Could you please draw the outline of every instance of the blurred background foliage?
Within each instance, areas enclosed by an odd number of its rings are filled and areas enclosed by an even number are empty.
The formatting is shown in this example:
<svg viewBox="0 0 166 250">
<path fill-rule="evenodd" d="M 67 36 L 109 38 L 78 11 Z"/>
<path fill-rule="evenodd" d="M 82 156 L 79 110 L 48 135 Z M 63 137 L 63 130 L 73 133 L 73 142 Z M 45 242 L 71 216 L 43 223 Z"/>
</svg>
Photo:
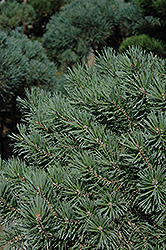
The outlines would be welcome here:
<svg viewBox="0 0 166 250">
<path fill-rule="evenodd" d="M 161 22 L 164 24 L 166 20 L 166 1 L 164 0 L 136 0 L 140 7 L 141 7 L 141 11 L 146 15 L 152 15 L 160 18 Z"/>
<path fill-rule="evenodd" d="M 95 62 L 95 56 L 106 47 L 111 47 L 118 51 L 123 52 L 130 46 L 137 45 L 148 51 L 153 51 L 155 54 L 165 58 L 166 52 L 166 36 L 164 31 L 166 27 L 166 16 L 165 11 L 166 5 L 164 0 L 93 0 L 95 1 L 87 0 L 60 0 L 56 1 L 50 0 L 7 0 L 0 2 L 0 18 L 1 42 L 0 47 L 1 53 L 0 58 L 2 62 L 1 67 L 0 80 L 0 95 L 2 100 L 19 93 L 22 88 L 34 85 L 43 86 L 51 86 L 51 90 L 56 88 L 59 77 L 65 73 L 68 67 L 72 67 L 78 63 L 85 64 L 90 64 Z M 51 70 L 56 67 L 58 70 Z M 49 79 L 45 80 L 49 74 Z M 31 55 L 29 59 L 28 55 Z"/>
<path fill-rule="evenodd" d="M 21 35 L 18 30 L 14 30 L 7 33 L 3 31 L 0 32 L 0 41 L 1 39 L 0 48 L 0 80 L 1 78 L 0 93 L 1 101 L 10 101 L 11 99 L 16 93 L 20 95 L 20 94 L 24 93 L 24 87 L 39 86 L 41 87 L 45 85 L 54 85 L 56 84 L 56 79 L 55 75 L 56 73 L 56 69 L 55 64 L 48 59 L 44 49 L 41 43 L 37 41 L 32 41 L 28 39 L 26 35 Z"/>
<path fill-rule="evenodd" d="M 141 47 L 145 49 L 149 52 L 151 51 L 155 54 L 159 55 L 161 57 L 165 57 L 166 55 L 166 48 L 164 43 L 163 42 L 152 37 L 152 39 L 149 35 L 143 34 L 141 35 L 136 35 L 126 38 L 121 44 L 119 48 L 119 51 L 122 52 L 127 51 L 125 50 L 129 48 L 129 46 L 136 45 Z"/>
<path fill-rule="evenodd" d="M 32 23 L 35 19 L 36 16 L 34 8 L 31 5 L 22 3 L 15 2 L 7 3 L 9 2 L 4 2 L 4 3 L 0 5 L 0 30 L 10 30 L 15 28 L 19 26 L 26 25 L 29 23 Z"/>
<path fill-rule="evenodd" d="M 159 43 L 164 44 L 166 40 L 165 31 L 164 33 L 166 18 L 165 10 L 166 5 L 164 0 L 133 0 L 129 1 L 119 0 L 85 0 L 81 1 L 77 0 L 60 0 L 56 1 L 50 0 L 7 0 L 0 5 L 0 16 L 1 14 L 0 28 L 3 32 L 19 27 L 22 34 L 26 34 L 28 38 L 42 42 L 47 54 L 52 61 L 56 62 L 57 66 L 60 67 L 60 71 L 65 71 L 67 67 L 70 67 L 79 62 L 83 63 L 87 63 L 89 54 L 95 54 L 96 50 L 100 52 L 105 47 L 113 47 L 117 52 L 121 44 L 126 38 L 145 34 L 151 38 L 155 38 Z M 148 46 L 147 50 L 151 47 L 154 52 L 154 39 L 148 39 Z M 137 36 L 133 44 L 137 43 L 136 45 L 142 46 Z M 164 52 L 165 48 L 163 45 L 163 53 L 160 52 L 159 55 L 164 57 Z M 143 46 L 146 50 L 146 42 Z M 149 45 L 150 40 L 153 45 Z M 129 41 L 127 38 L 126 44 Z M 131 39 L 129 44 L 131 46 Z"/>
</svg>

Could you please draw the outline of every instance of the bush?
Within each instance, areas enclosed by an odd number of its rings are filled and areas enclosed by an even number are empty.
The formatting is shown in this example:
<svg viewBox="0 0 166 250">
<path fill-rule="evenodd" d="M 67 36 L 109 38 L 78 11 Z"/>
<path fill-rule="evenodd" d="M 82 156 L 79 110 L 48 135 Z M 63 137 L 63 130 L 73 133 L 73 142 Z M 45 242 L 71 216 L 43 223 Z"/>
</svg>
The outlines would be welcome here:
<svg viewBox="0 0 166 250">
<path fill-rule="evenodd" d="M 95 49 L 102 44 L 105 44 L 106 39 L 114 34 L 116 25 L 118 25 L 118 17 L 119 15 L 114 1 L 106 0 L 93 0 L 95 1 L 88 0 L 84 1 L 74 0 L 70 4 L 63 7 L 60 13 L 53 15 L 51 19 L 47 25 L 47 30 L 44 36 L 44 45 L 47 50 L 49 57 L 60 63 L 68 65 L 72 65 L 81 60 L 86 62 L 86 58 L 90 51 Z"/>
<path fill-rule="evenodd" d="M 96 50 L 101 51 L 106 46 L 112 47 L 117 51 L 122 41 L 125 37 L 146 32 L 154 28 L 157 23 L 158 25 L 158 20 L 152 17 L 147 17 L 142 14 L 137 4 L 133 2 L 128 3 L 116 0 L 97 0 L 93 1 L 89 0 L 84 1 L 74 0 L 70 4 L 65 6 L 58 14 L 52 16 L 47 26 L 46 32 L 44 35 L 44 45 L 47 50 L 48 56 L 63 66 L 71 66 L 78 62 L 87 63 L 89 54 L 93 54 L 96 55 Z"/>
<path fill-rule="evenodd" d="M 64 4 L 69 3 L 73 0 L 57 0 L 59 1 L 52 0 L 46 1 L 48 0 L 28 0 L 28 4 L 29 4 L 35 9 L 36 15 L 37 15 L 36 20 L 41 21 L 44 19 L 48 18 L 52 15 L 56 13 Z"/>
<path fill-rule="evenodd" d="M 165 10 L 166 8 L 166 4 L 165 0 L 137 0 L 137 2 L 141 8 L 143 13 L 147 15 L 151 15 L 156 16 L 160 18 L 162 19 L 160 20 L 166 20 L 166 14 Z"/>
<path fill-rule="evenodd" d="M 5 31 L 9 30 L 14 29 L 19 26 L 27 25 L 29 23 L 33 22 L 33 21 L 35 18 L 35 12 L 32 6 L 30 5 L 26 5 L 23 3 L 11 2 L 5 2 L 2 4 L 0 4 L 0 30 Z"/>
<path fill-rule="evenodd" d="M 120 48 L 119 46 L 119 51 L 122 52 L 123 52 L 129 48 L 129 46 L 136 45 L 137 45 L 145 49 L 149 52 L 151 51 L 156 54 L 160 56 L 165 57 L 166 55 L 166 50 L 165 46 L 162 41 L 159 41 L 154 38 L 152 38 L 149 36 L 145 34 L 141 35 L 137 35 L 126 38 L 121 44 Z"/>
<path fill-rule="evenodd" d="M 121 3 L 120 14 L 120 29 L 123 39 L 130 36 L 149 32 L 157 26 L 159 26 L 159 23 L 157 18 L 153 18 L 152 16 L 146 16 L 141 12 L 140 7 L 136 3 L 135 1 L 125 3 L 124 1 L 122 5 Z"/>
<path fill-rule="evenodd" d="M 33 24 L 33 33 L 38 36 L 42 36 L 43 35 L 45 31 L 46 25 L 48 22 L 51 16 L 57 12 L 58 12 L 62 5 L 64 4 L 64 0 L 57 0 L 59 1 L 51 0 L 28 0 L 28 4 L 30 4 L 35 10 L 36 14 L 36 18 Z"/>
<path fill-rule="evenodd" d="M 9 33 L 5 32 L 0 32 L 0 93 L 1 101 L 9 100 L 19 93 L 23 92 L 25 87 L 36 86 L 44 86 L 42 85 L 52 86 L 56 85 L 56 69 L 55 64 L 49 61 L 46 55 L 45 51 L 40 43 L 36 41 L 30 41 L 26 36 L 21 34 L 17 31 L 13 31 Z"/>
<path fill-rule="evenodd" d="M 72 249 L 111 250 L 130 249 L 134 250 L 151 249 L 166 249 L 166 174 L 165 163 L 166 141 L 166 118 L 165 114 L 166 94 L 166 74 L 165 61 L 155 57 L 153 53 L 147 54 L 142 49 L 133 47 L 124 54 L 116 54 L 112 49 L 106 50 L 98 58 L 96 65 L 84 68 L 80 66 L 69 71 L 66 77 L 68 96 L 64 98 L 60 95 L 34 89 L 29 93 L 26 100 L 18 99 L 19 104 L 24 115 L 24 124 L 19 125 L 19 135 L 11 135 L 15 142 L 15 150 L 23 160 L 11 159 L 7 162 L 2 162 L 1 179 L 1 224 L 9 223 L 5 232 L 1 237 L 1 245 L 7 244 L 9 248 L 46 249 L 53 250 Z"/>
<path fill-rule="evenodd" d="M 26 33 L 30 38 L 32 36 L 36 38 L 37 37 L 41 37 L 45 31 L 46 24 L 47 24 L 50 18 L 50 16 L 54 14 L 59 11 L 61 7 L 66 4 L 71 2 L 73 0 L 60 0 L 56 1 L 52 0 L 46 1 L 48 0 L 24 0 L 24 2 L 23 4 L 23 0 L 6 0 L 6 7 L 9 5 L 14 7 L 12 8 L 16 8 L 16 6 L 20 6 L 24 7 L 24 11 L 30 8 L 34 10 L 35 12 L 35 17 L 32 22 L 31 25 L 27 25 L 25 34 Z M 19 11 L 13 12 L 13 10 L 11 11 L 12 15 L 12 19 L 16 19 Z"/>
<path fill-rule="evenodd" d="M 165 32 L 166 26 L 166 13 L 165 8 L 166 10 L 166 4 L 165 0 L 137 0 L 138 5 L 141 9 L 141 12 L 145 15 L 150 15 L 158 18 L 158 21 L 159 25 L 157 25 L 155 29 L 150 32 L 150 33 L 148 32 L 146 33 L 153 37 L 157 39 L 162 40 L 165 44 L 166 42 L 166 36 Z"/>
</svg>

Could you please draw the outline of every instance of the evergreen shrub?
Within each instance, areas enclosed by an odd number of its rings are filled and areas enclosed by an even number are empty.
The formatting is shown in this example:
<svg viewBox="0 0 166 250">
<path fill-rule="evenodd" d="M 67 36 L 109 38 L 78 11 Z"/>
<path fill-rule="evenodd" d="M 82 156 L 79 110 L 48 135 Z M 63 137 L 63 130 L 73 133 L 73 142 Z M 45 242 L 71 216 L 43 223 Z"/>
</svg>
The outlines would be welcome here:
<svg viewBox="0 0 166 250">
<path fill-rule="evenodd" d="M 37 16 L 36 19 L 40 20 L 40 21 L 46 17 L 50 17 L 51 15 L 55 14 L 55 12 L 59 11 L 60 8 L 64 5 L 71 2 L 73 0 L 48 0 L 50 1 L 44 0 L 28 0 L 27 3 L 32 6 L 35 10 Z"/>
<path fill-rule="evenodd" d="M 153 29 L 154 29 L 156 25 L 159 25 L 158 18 L 151 17 L 153 16 L 151 15 L 147 16 L 142 13 L 141 10 L 140 6 L 135 2 L 137 1 L 131 1 L 127 2 L 123 2 L 120 6 L 120 31 L 122 35 L 123 39 L 130 36 L 149 32 Z"/>
<path fill-rule="evenodd" d="M 160 18 L 162 19 L 160 20 L 166 20 L 166 4 L 165 0 L 136 0 L 139 5 L 141 8 L 143 13 L 147 15 L 151 15 L 156 16 Z"/>
<path fill-rule="evenodd" d="M 133 1 L 128 3 L 117 0 L 94 0 L 96 1 L 86 0 L 81 1 L 75 0 L 63 7 L 59 13 L 52 16 L 46 28 L 46 32 L 44 35 L 44 45 L 50 58 L 56 61 L 65 68 L 65 65 L 68 66 L 74 65 L 77 61 L 87 63 L 89 54 L 93 52 L 95 56 L 97 51 L 101 51 L 104 46 L 112 47 L 117 51 L 123 39 L 129 36 L 146 32 L 152 29 L 157 24 L 159 24 L 157 19 L 150 16 L 144 16 L 141 12 L 139 6 Z"/>
<path fill-rule="evenodd" d="M 166 1 L 164 0 L 137 0 L 138 5 L 140 8 L 141 12 L 145 15 L 150 15 L 154 17 L 155 19 L 157 16 L 158 20 L 158 24 L 159 23 L 150 35 L 155 38 L 161 40 L 165 43 L 166 43 L 166 36 L 165 32 L 166 28 Z"/>
<path fill-rule="evenodd" d="M 165 46 L 163 42 L 151 37 L 145 34 L 141 34 L 143 35 L 137 35 L 126 38 L 121 44 L 118 51 L 123 52 L 129 48 L 129 46 L 136 45 L 142 47 L 142 48 L 147 50 L 148 52 L 152 51 L 153 53 L 158 55 L 164 57 L 166 56 L 166 50 Z"/>
<path fill-rule="evenodd" d="M 64 0 L 43 0 L 28 0 L 27 3 L 33 7 L 35 11 L 36 15 L 36 17 L 33 24 L 33 32 L 35 35 L 42 36 L 45 31 L 46 24 L 47 24 L 51 16 L 57 12 L 64 4 Z"/>
<path fill-rule="evenodd" d="M 28 0 L 28 4 L 29 4 L 34 8 L 37 15 L 37 19 L 41 20 L 43 18 L 47 16 L 51 16 L 53 14 L 57 11 L 58 11 L 61 6 L 62 5 L 64 1 L 62 0 L 57 1 L 51 0 L 52 1 L 42 0 Z"/>
<path fill-rule="evenodd" d="M 79 66 L 69 71 L 66 77 L 66 87 L 67 93 L 66 97 L 56 93 L 52 94 L 43 90 L 33 89 L 27 93 L 27 99 L 18 98 L 19 105 L 24 115 L 24 122 L 18 126 L 19 134 L 11 136 L 15 142 L 15 151 L 21 159 L 13 158 L 1 163 L 0 202 L 1 210 L 1 224 L 7 225 L 4 232 L 1 236 L 1 245 L 6 245 L 10 249 L 38 249 L 61 250 L 65 249 L 118 250 L 125 249 L 136 250 L 160 250 L 166 249 L 166 112 L 166 74 L 165 61 L 157 57 L 152 53 L 148 54 L 140 48 L 133 47 L 122 54 L 116 54 L 112 49 L 108 49 L 98 56 L 96 64 L 92 67 Z"/>
<path fill-rule="evenodd" d="M 28 23 L 32 23 L 35 18 L 35 11 L 31 5 L 25 5 L 24 3 L 10 2 L 5 2 L 2 4 L 0 4 L 0 30 L 5 31 L 9 30 L 14 29 L 19 26 L 27 25 Z"/>
<path fill-rule="evenodd" d="M 93 0 L 95 1 L 87 0 L 80 1 L 78 0 L 74 0 L 69 4 L 65 5 L 60 12 L 52 16 L 46 28 L 46 32 L 44 35 L 44 45 L 47 50 L 49 57 L 54 60 L 59 62 L 61 64 L 67 65 L 72 65 L 81 60 L 86 62 L 86 58 L 90 51 L 95 49 L 102 44 L 105 44 L 106 39 L 114 34 L 116 27 L 118 24 L 118 15 L 119 17 L 116 1 L 104 0 Z"/>
<path fill-rule="evenodd" d="M 5 13 L 6 13 L 4 18 L 6 18 L 6 16 L 11 16 L 12 20 L 16 20 L 18 16 L 18 13 L 22 13 L 20 9 L 20 8 L 23 9 L 24 13 L 23 13 L 25 17 L 25 15 L 28 10 L 33 10 L 34 14 L 33 16 L 33 20 L 31 20 L 30 25 L 26 21 L 26 28 L 24 32 L 25 33 L 30 37 L 35 37 L 35 39 L 38 37 L 42 37 L 44 32 L 45 32 L 45 27 L 49 20 L 51 15 L 55 14 L 64 5 L 71 2 L 73 0 L 55 0 L 57 1 L 52 0 L 46 1 L 48 0 L 6 0 L 5 3 Z M 10 7 L 10 11 L 9 13 L 9 9 Z M 7 21 L 10 22 L 10 21 L 11 20 Z"/>
<path fill-rule="evenodd" d="M 43 85 L 52 86 L 56 85 L 56 69 L 55 64 L 48 59 L 42 46 L 42 44 L 37 41 L 33 41 L 29 40 L 26 36 L 21 34 L 16 30 L 15 31 L 7 32 L 1 31 L 0 34 L 0 102 L 3 101 L 10 100 L 19 93 L 20 94 L 23 92 L 25 87 L 30 87 L 34 85 L 43 87 Z"/>
</svg>

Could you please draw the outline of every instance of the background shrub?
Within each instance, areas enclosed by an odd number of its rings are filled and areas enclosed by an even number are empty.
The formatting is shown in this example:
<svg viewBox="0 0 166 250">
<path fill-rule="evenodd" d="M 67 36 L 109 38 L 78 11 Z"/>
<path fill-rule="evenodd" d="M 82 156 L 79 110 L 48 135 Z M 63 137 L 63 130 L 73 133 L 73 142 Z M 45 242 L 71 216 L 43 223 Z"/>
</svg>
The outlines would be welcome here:
<svg viewBox="0 0 166 250">
<path fill-rule="evenodd" d="M 14 29 L 19 26 L 23 26 L 24 24 L 24 29 L 27 27 L 25 27 L 28 23 L 32 23 L 35 18 L 35 12 L 34 8 L 30 5 L 25 5 L 24 3 L 10 2 L 5 2 L 2 4 L 0 4 L 0 30 L 4 30 L 5 31 L 9 30 Z"/>
<path fill-rule="evenodd" d="M 130 36 L 134 35 L 138 35 L 140 34 L 149 32 L 154 29 L 157 24 L 158 27 L 159 23 L 158 18 L 155 18 L 151 15 L 144 15 L 141 11 L 140 6 L 135 2 L 137 1 L 130 1 L 128 2 L 123 2 L 120 6 L 120 32 L 122 36 L 123 39 Z"/>
<path fill-rule="evenodd" d="M 166 51 L 165 46 L 162 41 L 159 41 L 154 38 L 152 38 L 149 36 L 145 34 L 141 35 L 137 35 L 126 38 L 121 44 L 118 51 L 123 52 L 129 48 L 129 46 L 136 45 L 137 45 L 145 49 L 149 52 L 152 51 L 153 53 L 158 55 L 164 57 L 166 56 Z"/>
<path fill-rule="evenodd" d="M 163 0 L 137 0 L 137 2 L 141 8 L 142 13 L 145 15 L 150 15 L 159 19 L 160 25 L 157 27 L 156 28 L 153 33 L 152 36 L 163 41 L 165 44 L 166 42 L 166 35 L 165 31 L 166 27 L 166 2 Z"/>
<path fill-rule="evenodd" d="M 166 8 L 166 4 L 165 0 L 137 0 L 137 2 L 140 6 L 144 14 L 149 15 L 149 14 L 155 16 L 159 17 L 162 21 L 166 20 L 166 11 L 165 13 Z"/>
<path fill-rule="evenodd" d="M 0 32 L 0 91 L 1 101 L 9 100 L 17 94 L 21 94 L 24 90 L 25 87 L 29 87 L 34 85 L 41 87 L 45 85 L 50 86 L 56 86 L 56 69 L 55 64 L 48 59 L 42 46 L 42 44 L 37 41 L 30 41 L 26 36 L 21 34 L 16 30 L 9 33 L 5 32 Z"/>
<path fill-rule="evenodd" d="M 59 11 L 59 9 L 65 5 L 66 4 L 71 2 L 73 0 L 48 0 L 50 1 L 42 0 L 6 0 L 6 12 L 8 13 L 7 9 L 9 4 L 12 8 L 12 9 L 9 15 L 11 15 L 15 20 L 20 10 L 16 12 L 13 12 L 14 9 L 16 9 L 16 6 L 20 6 L 25 9 L 24 12 L 28 10 L 29 8 L 34 10 L 35 12 L 35 17 L 31 23 L 31 25 L 27 25 L 25 33 L 30 37 L 35 37 L 35 39 L 42 36 L 45 31 L 46 24 L 47 24 L 51 16 L 52 15 Z"/>
<path fill-rule="evenodd" d="M 27 0 L 28 4 L 32 6 L 35 10 L 36 16 L 36 18 L 33 24 L 33 33 L 37 36 L 41 36 L 44 34 L 46 25 L 52 15 L 59 11 L 59 10 L 65 3 L 65 1 L 63 0 L 48 0 L 50 1 L 44 0 Z M 69 2 L 72 0 L 68 1 Z"/>
<path fill-rule="evenodd" d="M 115 32 L 116 27 L 118 24 L 118 7 L 115 6 L 115 1 L 105 0 L 100 0 L 90 1 L 92 0 L 82 1 L 74 0 L 68 5 L 64 6 L 60 13 L 53 15 L 47 26 L 47 30 L 44 36 L 44 45 L 47 50 L 48 54 L 50 58 L 59 62 L 67 65 L 71 65 L 80 60 L 86 61 L 87 56 L 91 50 L 94 50 L 102 45 L 104 45 L 107 38 L 112 36 Z"/>
<path fill-rule="evenodd" d="M 129 36 L 149 32 L 157 25 L 159 25 L 158 19 L 151 16 L 144 16 L 141 12 L 139 6 L 134 2 L 124 2 L 116 0 L 114 1 L 107 0 L 83 1 L 73 0 L 70 4 L 65 6 L 59 13 L 52 16 L 47 26 L 46 32 L 44 35 L 44 46 L 47 50 L 49 57 L 57 62 L 61 65 L 73 66 L 77 61 L 87 63 L 87 56 L 91 53 L 95 54 L 96 50 L 101 51 L 105 46 L 112 47 L 117 50 L 124 39 Z"/>
</svg>

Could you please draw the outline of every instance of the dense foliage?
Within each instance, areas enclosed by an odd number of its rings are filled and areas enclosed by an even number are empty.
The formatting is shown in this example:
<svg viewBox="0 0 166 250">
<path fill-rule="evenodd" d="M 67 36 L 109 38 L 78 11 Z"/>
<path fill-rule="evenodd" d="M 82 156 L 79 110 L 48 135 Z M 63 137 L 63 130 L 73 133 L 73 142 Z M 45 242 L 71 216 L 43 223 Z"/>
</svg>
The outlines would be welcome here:
<svg viewBox="0 0 166 250">
<path fill-rule="evenodd" d="M 135 1 L 131 1 L 127 2 L 118 0 L 94 0 L 96 1 L 86 0 L 82 1 L 76 0 L 73 1 L 69 0 L 54 1 L 38 0 L 16 0 L 6 0 L 6 2 L 0 5 L 2 15 L 1 30 L 11 29 L 24 24 L 24 33 L 30 38 L 40 38 L 40 42 L 44 39 L 44 45 L 51 60 L 58 62 L 62 66 L 62 70 L 66 70 L 67 66 L 71 66 L 78 62 L 88 63 L 90 57 L 96 54 L 96 50 L 101 51 L 105 45 L 106 46 L 112 47 L 117 50 L 123 40 L 127 37 L 147 33 L 151 36 L 156 35 L 158 40 L 158 34 L 155 33 L 161 26 L 159 19 L 144 15 Z M 162 29 L 160 33 L 163 34 Z M 44 33 L 44 37 L 42 40 L 42 37 Z"/>
<path fill-rule="evenodd" d="M 120 32 L 122 36 L 123 39 L 130 36 L 142 34 L 146 33 L 150 33 L 159 25 L 158 18 L 153 18 L 152 15 L 145 15 L 141 12 L 140 8 L 136 2 L 137 1 L 130 1 L 128 2 L 122 2 L 120 5 L 120 10 L 119 20 Z"/>
<path fill-rule="evenodd" d="M 126 38 L 121 44 L 118 51 L 123 52 L 129 48 L 129 46 L 136 45 L 141 47 L 149 52 L 153 52 L 153 53 L 162 57 L 166 57 L 166 47 L 162 41 L 158 41 L 158 40 L 147 35 L 143 34 L 144 35 L 137 35 Z"/>
<path fill-rule="evenodd" d="M 49 1 L 45 0 L 28 0 L 28 4 L 30 4 L 35 10 L 37 15 L 37 19 L 39 19 L 39 20 L 43 19 L 43 18 L 48 16 L 49 17 L 57 11 L 58 11 L 60 7 L 61 7 L 64 2 L 64 0 L 55 1 L 53 0 Z"/>
<path fill-rule="evenodd" d="M 58 62 L 63 65 L 72 65 L 79 61 L 87 62 L 89 53 L 93 52 L 95 54 L 95 50 L 101 51 L 105 45 L 111 47 L 117 50 L 124 38 L 132 35 L 145 33 L 153 28 L 158 24 L 158 20 L 150 16 L 145 16 L 141 13 L 138 5 L 134 2 L 128 2 L 128 3 L 117 0 L 97 0 L 93 1 L 89 0 L 84 1 L 73 0 L 70 4 L 65 6 L 60 12 L 52 16 L 47 26 L 46 32 L 44 35 L 44 45 L 50 58 Z"/>
<path fill-rule="evenodd" d="M 67 65 L 71 65 L 81 59 L 86 62 L 86 57 L 90 51 L 91 47 L 94 49 L 106 40 L 109 36 L 113 35 L 115 31 L 115 27 L 118 21 L 118 14 L 114 2 L 110 3 L 110 0 L 96 0 L 92 1 L 90 0 L 84 1 L 74 0 L 68 5 L 64 6 L 60 13 L 53 15 L 47 26 L 47 30 L 44 36 L 44 45 L 46 48 L 51 59 L 57 60 L 61 63 L 66 63 Z"/>
<path fill-rule="evenodd" d="M 67 85 L 67 97 L 37 89 L 27 92 L 27 99 L 18 98 L 18 102 L 24 115 L 24 122 L 18 126 L 19 135 L 11 135 L 15 142 L 15 150 L 23 160 L 13 159 L 1 163 L 1 186 L 0 190 L 1 214 L 1 224 L 8 224 L 0 245 L 7 244 L 9 249 L 38 249 L 61 250 L 65 249 L 118 250 L 122 249 L 139 250 L 160 250 L 166 248 L 166 145 L 166 74 L 165 61 L 138 48 L 133 47 L 124 54 L 117 54 L 111 49 L 103 51 L 103 55 L 99 55 L 96 64 L 92 67 L 84 67 L 80 66 L 69 71 L 66 77 Z"/>
<path fill-rule="evenodd" d="M 140 6 L 145 15 L 151 15 L 159 17 L 161 20 L 165 20 L 166 21 L 166 4 L 165 0 L 137 0 L 137 2 Z"/>
<path fill-rule="evenodd" d="M 56 83 L 56 69 L 55 64 L 48 59 L 42 46 L 38 41 L 30 41 L 26 36 L 21 34 L 17 30 L 9 32 L 0 32 L 0 102 L 7 100 L 10 101 L 12 97 L 23 92 L 25 87 L 36 86 L 50 85 L 54 86 Z"/>
<path fill-rule="evenodd" d="M 30 7 L 35 13 L 35 18 L 33 18 L 33 22 L 27 27 L 25 33 L 29 36 L 36 36 L 34 37 L 42 36 L 45 31 L 45 27 L 51 16 L 52 15 L 59 11 L 64 5 L 71 2 L 73 0 L 48 0 L 50 1 L 44 0 L 8 0 L 4 1 L 6 2 L 4 6 L 6 8 L 5 11 L 6 15 L 10 15 L 14 20 L 17 18 L 18 14 L 21 10 L 19 9 L 18 11 L 18 7 L 23 8 L 24 8 L 24 12 L 28 10 Z M 17 9 L 17 12 L 13 11 Z M 10 12 L 8 11 L 11 10 Z"/>
<path fill-rule="evenodd" d="M 35 11 L 31 5 L 25 5 L 24 3 L 10 2 L 5 2 L 2 4 L 0 4 L 0 30 L 2 30 L 2 31 L 14 29 L 19 26 L 25 26 L 29 23 L 32 23 L 35 18 Z"/>
</svg>

